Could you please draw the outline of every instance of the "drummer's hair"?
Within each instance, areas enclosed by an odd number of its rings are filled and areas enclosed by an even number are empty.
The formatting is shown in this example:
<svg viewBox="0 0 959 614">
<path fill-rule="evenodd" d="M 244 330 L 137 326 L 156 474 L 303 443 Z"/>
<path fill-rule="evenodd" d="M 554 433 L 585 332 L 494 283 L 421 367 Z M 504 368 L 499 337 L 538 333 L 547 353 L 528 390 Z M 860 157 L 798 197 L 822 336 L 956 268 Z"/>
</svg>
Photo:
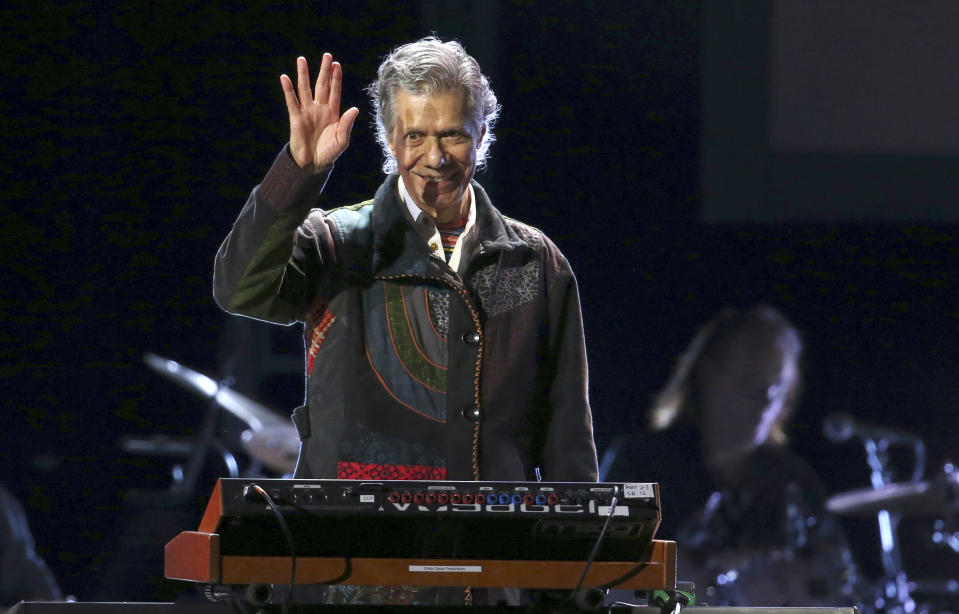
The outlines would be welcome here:
<svg viewBox="0 0 959 614">
<path fill-rule="evenodd" d="M 686 348 L 680 355 L 666 384 L 654 397 L 648 416 L 651 430 L 662 430 L 681 422 L 695 422 L 701 411 L 699 399 L 710 392 L 697 389 L 696 375 L 706 362 L 728 360 L 727 353 L 734 344 L 753 344 L 758 356 L 774 348 L 782 355 L 792 355 L 796 360 L 796 372 L 781 374 L 785 381 L 775 382 L 782 385 L 785 398 L 772 426 L 769 439 L 773 444 L 786 444 L 785 424 L 793 413 L 801 389 L 801 368 L 799 364 L 803 349 L 800 333 L 780 311 L 766 304 L 760 304 L 745 310 L 727 308 L 703 325 Z"/>
</svg>

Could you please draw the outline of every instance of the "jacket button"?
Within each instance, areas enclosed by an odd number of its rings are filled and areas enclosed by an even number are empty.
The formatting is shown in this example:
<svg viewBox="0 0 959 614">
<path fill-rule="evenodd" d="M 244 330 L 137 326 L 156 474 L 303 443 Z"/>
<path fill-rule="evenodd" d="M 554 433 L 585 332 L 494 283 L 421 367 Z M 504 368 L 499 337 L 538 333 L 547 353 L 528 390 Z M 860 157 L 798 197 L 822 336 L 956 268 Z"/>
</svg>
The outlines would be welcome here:
<svg viewBox="0 0 959 614">
<path fill-rule="evenodd" d="M 474 421 L 479 421 L 481 415 L 481 411 L 480 407 L 476 406 L 472 406 L 463 410 L 463 414 L 466 419 Z"/>
<path fill-rule="evenodd" d="M 464 342 L 470 345 L 477 345 L 480 340 L 480 333 L 473 331 L 464 334 L 462 338 Z"/>
</svg>

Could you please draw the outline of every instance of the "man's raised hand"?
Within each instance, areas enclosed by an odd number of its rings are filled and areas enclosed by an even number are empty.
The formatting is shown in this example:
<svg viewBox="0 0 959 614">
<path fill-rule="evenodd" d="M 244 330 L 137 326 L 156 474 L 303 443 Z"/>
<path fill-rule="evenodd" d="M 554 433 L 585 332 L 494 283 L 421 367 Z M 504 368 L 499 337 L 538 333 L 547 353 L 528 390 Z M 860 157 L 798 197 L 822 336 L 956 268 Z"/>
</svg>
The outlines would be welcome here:
<svg viewBox="0 0 959 614">
<path fill-rule="evenodd" d="M 340 103 L 342 83 L 342 69 L 339 63 L 333 61 L 331 53 L 324 53 L 314 92 L 311 90 L 308 64 L 304 57 L 297 58 L 297 83 L 295 91 L 291 79 L 283 73 L 280 78 L 289 114 L 290 128 L 290 150 L 295 161 L 301 168 L 315 172 L 331 165 L 348 146 L 351 128 L 360 111 L 353 106 L 340 116 Z"/>
</svg>

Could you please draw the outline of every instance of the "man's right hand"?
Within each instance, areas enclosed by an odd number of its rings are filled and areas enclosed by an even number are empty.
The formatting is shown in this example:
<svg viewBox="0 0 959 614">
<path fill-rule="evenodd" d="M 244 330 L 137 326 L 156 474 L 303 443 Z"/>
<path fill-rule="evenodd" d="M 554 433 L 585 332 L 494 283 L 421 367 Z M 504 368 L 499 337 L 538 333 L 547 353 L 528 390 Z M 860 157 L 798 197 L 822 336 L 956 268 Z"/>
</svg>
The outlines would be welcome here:
<svg viewBox="0 0 959 614">
<path fill-rule="evenodd" d="M 324 53 L 314 92 L 311 91 L 308 64 L 304 57 L 297 58 L 297 85 L 295 91 L 291 79 L 283 73 L 280 78 L 289 114 L 290 128 L 290 151 L 296 163 L 302 168 L 311 172 L 317 172 L 331 165 L 348 146 L 351 129 L 360 110 L 353 106 L 340 116 L 340 103 L 342 80 L 342 69 L 339 63 L 333 61 L 331 53 Z"/>
</svg>

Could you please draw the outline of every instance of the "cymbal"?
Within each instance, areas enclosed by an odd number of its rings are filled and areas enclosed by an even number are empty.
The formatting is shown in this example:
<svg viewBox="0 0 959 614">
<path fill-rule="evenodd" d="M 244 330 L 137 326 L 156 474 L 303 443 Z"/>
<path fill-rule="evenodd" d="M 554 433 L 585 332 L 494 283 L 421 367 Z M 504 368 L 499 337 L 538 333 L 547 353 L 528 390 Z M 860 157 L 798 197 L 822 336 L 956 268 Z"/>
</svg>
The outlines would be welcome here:
<svg viewBox="0 0 959 614">
<path fill-rule="evenodd" d="M 292 427 L 289 418 L 282 417 L 271 409 L 227 387 L 223 386 L 208 376 L 193 370 L 175 361 L 161 357 L 151 353 L 144 353 L 144 362 L 152 369 L 178 384 L 216 401 L 216 403 L 245 422 L 254 430 L 259 430 L 265 427 L 280 424 L 288 424 Z"/>
<path fill-rule="evenodd" d="M 952 472 L 930 480 L 919 482 L 892 483 L 879 489 L 866 488 L 840 493 L 829 498 L 826 503 L 826 509 L 836 514 L 853 516 L 864 515 L 872 515 L 883 510 L 899 513 L 908 516 L 926 516 L 939 514 L 959 509 L 959 472 Z"/>
<path fill-rule="evenodd" d="M 287 425 L 281 424 L 271 425 L 258 430 L 247 430 L 242 433 L 241 439 L 244 450 L 251 456 L 255 458 L 271 469 L 284 473 L 290 473 L 294 471 L 299 453 L 299 447 L 300 441 L 295 426 L 291 423 Z"/>
</svg>

